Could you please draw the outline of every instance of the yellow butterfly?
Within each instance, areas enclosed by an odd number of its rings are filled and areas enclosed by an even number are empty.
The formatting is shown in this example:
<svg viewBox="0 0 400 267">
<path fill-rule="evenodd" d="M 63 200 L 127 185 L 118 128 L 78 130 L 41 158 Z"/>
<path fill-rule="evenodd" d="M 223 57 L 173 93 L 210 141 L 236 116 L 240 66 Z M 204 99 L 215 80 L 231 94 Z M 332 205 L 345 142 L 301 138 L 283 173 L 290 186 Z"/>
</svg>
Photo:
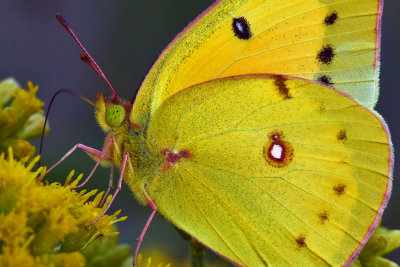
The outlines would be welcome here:
<svg viewBox="0 0 400 267">
<path fill-rule="evenodd" d="M 67 155 L 80 146 L 105 166 L 116 165 L 121 171 L 118 192 L 123 179 L 130 187 L 139 201 L 152 207 L 153 211 L 139 239 L 140 244 L 154 214 L 158 211 L 175 225 L 212 250 L 239 266 L 348 266 L 355 258 L 376 227 L 389 198 L 391 190 L 392 161 L 391 140 L 386 124 L 372 108 L 378 99 L 378 87 L 381 17 L 383 1 L 373 0 L 222 0 L 216 2 L 178 35 L 157 60 L 143 82 L 133 104 L 122 99 L 113 91 L 111 98 L 98 94 L 95 107 L 96 120 L 107 134 L 103 152 L 81 145 L 75 146 Z M 86 51 L 85 60 L 108 82 L 101 70 Z M 59 17 L 64 26 L 73 34 L 64 21 Z"/>
</svg>

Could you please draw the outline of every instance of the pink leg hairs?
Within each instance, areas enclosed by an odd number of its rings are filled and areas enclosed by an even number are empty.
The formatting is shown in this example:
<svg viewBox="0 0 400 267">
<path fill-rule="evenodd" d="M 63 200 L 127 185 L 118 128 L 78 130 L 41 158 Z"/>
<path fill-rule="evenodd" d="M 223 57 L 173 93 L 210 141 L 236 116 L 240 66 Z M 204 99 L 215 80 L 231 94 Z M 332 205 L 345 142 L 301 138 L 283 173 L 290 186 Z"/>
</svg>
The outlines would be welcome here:
<svg viewBox="0 0 400 267">
<path fill-rule="evenodd" d="M 76 186 L 74 189 L 80 188 L 87 184 L 87 183 L 90 179 L 102 160 L 103 160 L 105 156 L 107 151 L 111 144 L 115 139 L 112 135 L 109 140 L 106 144 L 103 150 L 104 151 L 100 151 L 84 145 L 82 144 L 78 144 L 73 147 L 56 163 L 50 168 L 46 171 L 46 175 L 47 174 L 51 171 L 63 161 L 67 158 L 78 148 L 80 148 L 86 152 L 94 156 L 99 158 L 99 159 L 89 175 L 86 179 L 82 184 Z"/>
<path fill-rule="evenodd" d="M 157 210 L 157 208 L 156 206 L 148 195 L 146 191 L 144 190 L 143 189 L 143 193 L 147 199 L 149 205 L 153 210 L 150 216 L 147 221 L 145 226 L 142 231 L 139 238 L 138 237 L 138 242 L 135 253 L 133 261 L 133 266 L 135 267 L 137 263 L 137 258 L 141 244 L 149 226 L 154 217 Z"/>
<path fill-rule="evenodd" d="M 106 200 L 108 195 L 109 195 L 110 191 L 113 187 L 114 168 L 114 165 L 111 165 L 110 170 L 109 184 L 107 189 L 104 195 L 103 196 L 101 201 L 99 205 L 97 206 L 99 207 L 103 207 L 105 200 Z"/>
<path fill-rule="evenodd" d="M 47 170 L 46 175 L 74 152 L 78 148 L 80 148 L 92 155 L 99 158 L 94 167 L 88 176 L 83 183 L 74 187 L 73 189 L 78 189 L 86 185 L 105 156 L 107 151 L 112 143 L 115 142 L 115 139 L 112 135 L 104 147 L 103 152 L 81 144 L 77 144 L 72 148 L 56 163 L 52 167 Z M 129 155 L 129 152 L 125 152 L 125 153 L 117 188 L 114 193 L 111 200 L 107 205 L 107 206 L 104 210 L 101 215 L 88 225 L 90 226 L 96 222 L 107 212 L 115 198 L 121 189 L 123 177 L 123 175 Z M 113 169 L 112 167 L 110 177 L 109 186 L 100 204 L 100 208 L 104 203 L 106 198 L 109 192 L 112 187 L 112 181 Z"/>
<path fill-rule="evenodd" d="M 107 212 L 115 198 L 121 189 L 122 185 L 123 175 L 126 165 L 127 161 L 129 157 L 129 152 L 125 152 L 124 155 L 123 163 L 121 169 L 120 176 L 118 182 L 117 188 L 112 196 L 112 198 L 110 202 L 109 202 L 107 206 L 99 217 L 92 222 L 91 222 L 89 226 L 95 223 L 96 222 Z"/>
</svg>

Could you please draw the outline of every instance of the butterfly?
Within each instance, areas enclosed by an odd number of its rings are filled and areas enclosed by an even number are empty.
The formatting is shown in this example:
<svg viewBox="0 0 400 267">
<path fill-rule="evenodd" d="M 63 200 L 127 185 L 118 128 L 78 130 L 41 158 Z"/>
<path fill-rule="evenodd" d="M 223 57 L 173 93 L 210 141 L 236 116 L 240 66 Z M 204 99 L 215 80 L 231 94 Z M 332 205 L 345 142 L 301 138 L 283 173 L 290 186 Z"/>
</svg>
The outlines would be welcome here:
<svg viewBox="0 0 400 267">
<path fill-rule="evenodd" d="M 384 120 L 373 109 L 379 94 L 380 31 L 383 0 L 221 0 L 216 2 L 185 28 L 163 51 L 146 76 L 135 98 L 130 102 L 118 97 L 112 87 L 112 96 L 97 95 L 95 106 L 96 120 L 107 135 L 102 151 L 79 145 L 73 147 L 84 149 L 102 165 L 118 167 L 121 171 L 117 193 L 124 179 L 140 202 L 151 207 L 153 211 L 139 239 L 139 246 L 156 210 L 177 227 L 226 259 L 239 266 L 349 266 L 375 229 L 390 196 L 393 161 L 390 135 Z M 84 50 L 83 60 L 108 81 L 88 52 Z M 62 24 L 75 36 L 60 16 Z"/>
</svg>

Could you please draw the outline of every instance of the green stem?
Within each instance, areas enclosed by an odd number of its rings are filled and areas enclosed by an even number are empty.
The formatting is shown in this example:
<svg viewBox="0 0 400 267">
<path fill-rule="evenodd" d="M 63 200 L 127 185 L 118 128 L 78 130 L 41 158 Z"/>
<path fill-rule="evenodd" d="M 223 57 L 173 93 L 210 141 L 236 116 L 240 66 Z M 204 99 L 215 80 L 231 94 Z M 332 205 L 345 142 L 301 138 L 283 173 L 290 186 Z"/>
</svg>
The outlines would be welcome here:
<svg viewBox="0 0 400 267">
<path fill-rule="evenodd" d="M 174 226 L 176 230 L 184 240 L 188 241 L 190 245 L 190 253 L 191 267 L 203 267 L 205 266 L 204 261 L 205 247 L 194 239 L 189 235 L 183 231 Z"/>
<path fill-rule="evenodd" d="M 205 247 L 194 239 L 192 239 L 188 242 L 190 242 L 190 253 L 191 263 L 191 267 L 204 267 L 204 261 Z"/>
</svg>

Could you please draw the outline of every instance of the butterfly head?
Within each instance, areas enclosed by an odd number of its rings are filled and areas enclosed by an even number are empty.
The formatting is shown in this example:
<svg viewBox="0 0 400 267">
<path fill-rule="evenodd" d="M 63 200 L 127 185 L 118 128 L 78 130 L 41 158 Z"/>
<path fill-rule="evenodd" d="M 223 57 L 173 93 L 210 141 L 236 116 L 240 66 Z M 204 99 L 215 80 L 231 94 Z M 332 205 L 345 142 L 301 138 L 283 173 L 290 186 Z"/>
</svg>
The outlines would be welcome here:
<svg viewBox="0 0 400 267">
<path fill-rule="evenodd" d="M 117 128 L 120 126 L 124 119 L 125 115 L 125 110 L 123 106 L 121 105 L 111 104 L 106 110 L 105 118 L 106 122 L 109 126 L 113 128 Z"/>
<path fill-rule="evenodd" d="M 123 99 L 119 98 L 116 104 L 115 100 L 113 96 L 107 97 L 103 95 L 100 91 L 97 95 L 95 106 L 95 114 L 97 121 L 101 127 L 105 132 L 116 132 L 124 126 L 129 116 L 128 115 L 131 109 L 131 104 Z"/>
</svg>

